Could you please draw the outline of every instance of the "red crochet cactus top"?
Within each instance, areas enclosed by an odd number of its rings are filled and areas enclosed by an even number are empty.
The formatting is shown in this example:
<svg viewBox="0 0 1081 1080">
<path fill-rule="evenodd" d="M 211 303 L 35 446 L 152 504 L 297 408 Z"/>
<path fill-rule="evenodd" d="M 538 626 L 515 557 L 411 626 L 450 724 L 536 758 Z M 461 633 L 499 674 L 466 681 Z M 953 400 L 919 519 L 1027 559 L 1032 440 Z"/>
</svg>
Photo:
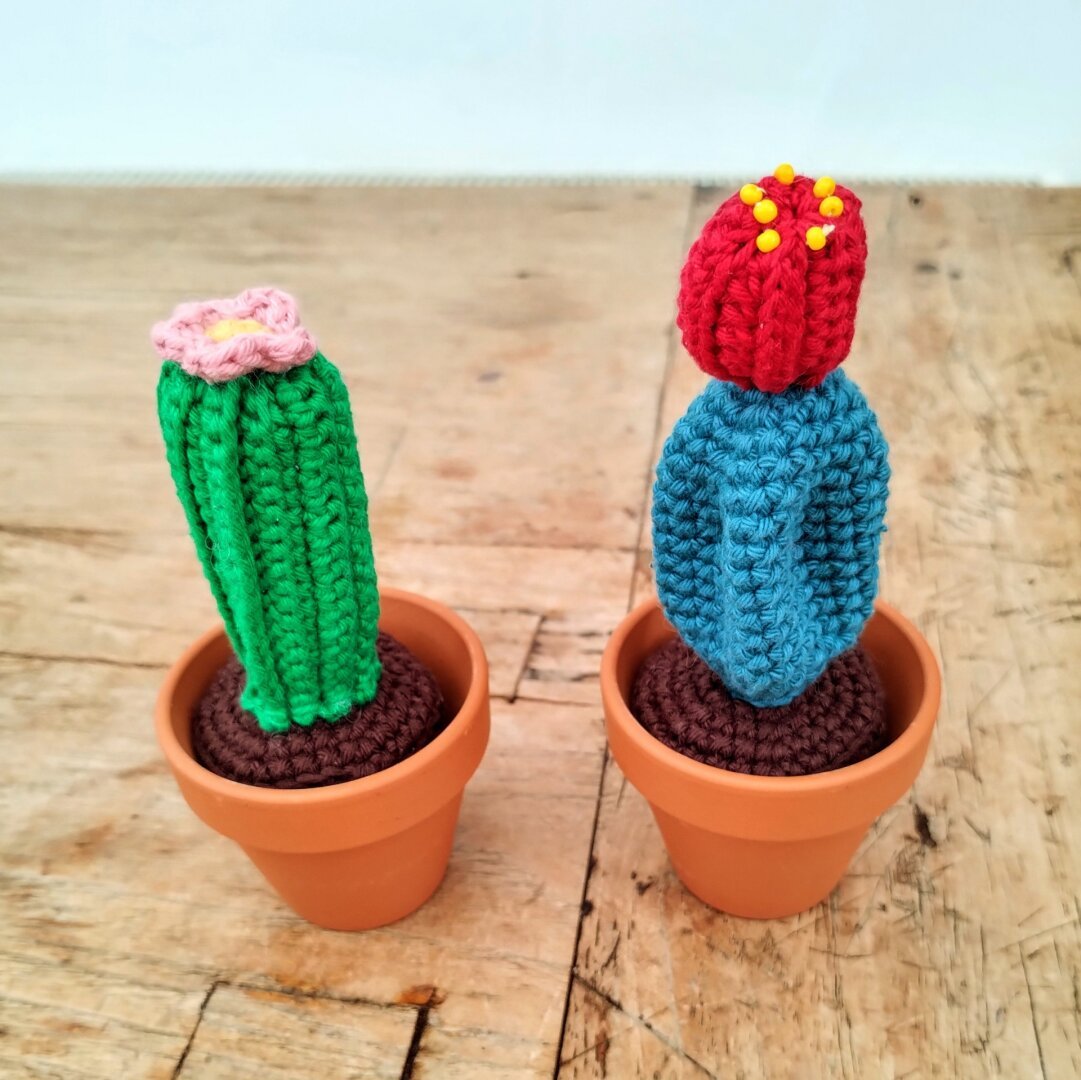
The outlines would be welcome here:
<svg viewBox="0 0 1081 1080">
<path fill-rule="evenodd" d="M 779 166 L 774 175 L 745 186 L 721 205 L 692 247 L 682 273 L 677 317 L 685 348 L 706 373 L 744 388 L 778 393 L 793 385 L 816 386 L 846 358 L 852 342 L 856 310 L 866 262 L 866 237 L 858 197 L 826 176 L 816 180 L 793 173 L 790 166 Z"/>
</svg>

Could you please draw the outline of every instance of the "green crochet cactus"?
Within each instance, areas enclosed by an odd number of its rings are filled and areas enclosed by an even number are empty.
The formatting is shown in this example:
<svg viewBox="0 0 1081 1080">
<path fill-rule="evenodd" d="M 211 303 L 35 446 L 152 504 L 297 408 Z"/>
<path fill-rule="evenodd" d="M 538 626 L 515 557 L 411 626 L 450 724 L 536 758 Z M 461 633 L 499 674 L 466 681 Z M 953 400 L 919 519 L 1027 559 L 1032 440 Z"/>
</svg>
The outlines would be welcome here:
<svg viewBox="0 0 1081 1080">
<path fill-rule="evenodd" d="M 197 344 L 218 363 L 183 355 L 163 363 L 158 388 L 158 410 L 171 471 L 202 565 L 247 679 L 241 702 L 267 731 L 283 731 L 292 724 L 309 725 L 318 718 L 335 720 L 376 696 L 381 670 L 376 649 L 379 604 L 364 486 L 347 392 L 338 370 L 318 352 L 284 370 L 264 370 L 253 364 L 227 381 L 208 381 L 223 375 L 222 352 L 248 346 L 260 333 L 243 327 L 216 347 L 214 337 Z M 154 328 L 160 353 L 183 352 L 183 342 L 166 332 L 178 322 Z M 229 320 L 217 320 L 205 334 Z"/>
</svg>

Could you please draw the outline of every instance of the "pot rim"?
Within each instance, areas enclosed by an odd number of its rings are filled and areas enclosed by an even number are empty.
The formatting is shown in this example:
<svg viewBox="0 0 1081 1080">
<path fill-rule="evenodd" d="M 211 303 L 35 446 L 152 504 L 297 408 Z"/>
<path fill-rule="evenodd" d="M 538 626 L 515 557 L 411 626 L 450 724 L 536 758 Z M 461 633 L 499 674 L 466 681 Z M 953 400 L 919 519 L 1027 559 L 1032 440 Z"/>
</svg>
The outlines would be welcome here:
<svg viewBox="0 0 1081 1080">
<path fill-rule="evenodd" d="M 366 777 L 320 787 L 293 789 L 281 789 L 251 785 L 221 777 L 198 763 L 178 738 L 172 722 L 172 704 L 178 686 L 197 657 L 227 635 L 221 622 L 203 633 L 187 647 L 169 669 L 158 693 L 155 706 L 155 729 L 160 746 L 178 778 L 216 801 L 242 805 L 251 809 L 321 809 L 361 797 L 376 798 L 425 771 L 457 741 L 478 714 L 485 713 L 488 690 L 488 663 L 481 641 L 470 625 L 448 606 L 417 593 L 393 587 L 379 587 L 380 599 L 423 609 L 443 622 L 465 644 L 470 661 L 469 689 L 456 714 L 434 740 L 399 763 Z"/>
<path fill-rule="evenodd" d="M 664 616 L 657 598 L 651 596 L 623 618 L 609 640 L 601 661 L 601 688 L 613 754 L 629 778 L 652 804 L 715 831 L 764 839 L 787 840 L 828 834 L 866 825 L 909 787 L 921 767 L 937 716 L 942 682 L 933 653 L 920 631 L 893 606 L 879 599 L 875 603 L 875 618 L 885 620 L 915 654 L 923 681 L 922 695 L 911 721 L 885 748 L 865 760 L 827 772 L 791 777 L 761 776 L 736 772 L 693 760 L 657 740 L 635 718 L 619 685 L 618 666 L 627 642 L 645 620 Z M 850 806 L 821 807 L 823 797 L 833 797 L 843 792 L 856 796 Z M 792 815 L 785 823 L 755 821 L 753 808 L 768 809 L 778 817 Z M 666 781 L 674 773 L 680 782 L 678 790 L 648 777 L 649 766 Z M 714 806 L 695 806 L 696 801 L 711 797 L 718 800 Z"/>
</svg>

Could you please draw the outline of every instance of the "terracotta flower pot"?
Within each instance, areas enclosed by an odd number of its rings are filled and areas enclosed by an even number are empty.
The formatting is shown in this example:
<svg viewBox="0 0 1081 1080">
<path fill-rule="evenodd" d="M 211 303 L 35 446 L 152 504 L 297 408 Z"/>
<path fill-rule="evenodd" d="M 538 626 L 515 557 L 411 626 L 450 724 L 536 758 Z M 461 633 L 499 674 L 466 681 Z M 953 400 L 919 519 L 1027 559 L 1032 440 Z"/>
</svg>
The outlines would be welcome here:
<svg viewBox="0 0 1081 1080">
<path fill-rule="evenodd" d="M 633 681 L 643 660 L 676 635 L 654 599 L 631 612 L 616 629 L 602 658 L 601 685 L 610 749 L 627 778 L 649 801 L 676 873 L 688 889 L 707 904 L 734 915 L 755 918 L 785 917 L 807 909 L 824 899 L 839 882 L 872 822 L 910 788 L 924 761 L 939 707 L 940 677 L 934 657 L 919 631 L 893 608 L 879 600 L 861 638 L 884 683 L 891 736 L 890 745 L 867 760 L 834 771 L 801 777 L 760 777 L 723 770 L 694 761 L 656 741 L 637 721 L 627 707 Z"/>
<path fill-rule="evenodd" d="M 479 765 L 487 744 L 490 722 L 487 660 L 478 637 L 464 621 L 442 604 L 401 590 L 382 589 L 380 626 L 412 650 L 432 671 L 444 695 L 450 723 L 436 739 L 403 762 L 371 776 L 340 784 L 304 790 L 279 790 L 246 785 L 219 777 L 196 763 L 191 750 L 191 717 L 195 705 L 232 648 L 221 627 L 208 631 L 183 654 L 166 676 L 156 705 L 156 734 L 186 802 L 206 824 L 239 844 L 289 906 L 306 920 L 330 929 L 357 930 L 388 924 L 413 912 L 433 894 L 446 872 L 464 787 Z"/>
</svg>

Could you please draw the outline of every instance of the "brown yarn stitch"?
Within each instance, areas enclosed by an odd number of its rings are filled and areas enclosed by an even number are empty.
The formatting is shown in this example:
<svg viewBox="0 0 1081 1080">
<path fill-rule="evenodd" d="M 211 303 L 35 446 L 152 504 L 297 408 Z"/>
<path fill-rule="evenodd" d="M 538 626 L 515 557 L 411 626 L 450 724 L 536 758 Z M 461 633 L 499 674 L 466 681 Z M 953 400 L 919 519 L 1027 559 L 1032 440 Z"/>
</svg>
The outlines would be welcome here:
<svg viewBox="0 0 1081 1080">
<path fill-rule="evenodd" d="M 442 730 L 445 721 L 442 695 L 432 674 L 405 646 L 384 632 L 376 640 L 382 671 L 376 698 L 332 723 L 320 719 L 306 727 L 293 726 L 287 732 L 273 733 L 263 730 L 253 715 L 238 704 L 245 681 L 244 670 L 234 655 L 219 671 L 196 708 L 192 726 L 193 753 L 200 764 L 219 775 L 243 783 L 280 789 L 319 787 L 368 776 L 400 762 L 422 748 Z"/>
<path fill-rule="evenodd" d="M 797 698 L 782 707 L 759 708 L 732 697 L 717 675 L 679 638 L 650 656 L 639 670 L 632 690 L 631 711 L 646 730 L 666 745 L 695 760 L 732 771 L 767 776 L 792 776 L 832 770 L 865 759 L 882 749 L 888 741 L 884 693 L 878 676 L 866 652 L 856 647 L 833 660 L 822 676 Z"/>
</svg>

